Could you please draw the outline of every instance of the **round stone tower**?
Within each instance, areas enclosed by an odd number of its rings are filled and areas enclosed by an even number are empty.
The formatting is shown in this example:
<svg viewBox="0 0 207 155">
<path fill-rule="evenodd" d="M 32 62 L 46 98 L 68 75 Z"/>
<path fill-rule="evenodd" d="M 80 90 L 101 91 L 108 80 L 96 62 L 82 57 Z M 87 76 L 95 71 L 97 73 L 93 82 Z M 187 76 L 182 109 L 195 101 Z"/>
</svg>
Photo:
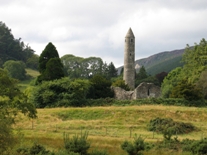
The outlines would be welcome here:
<svg viewBox="0 0 207 155">
<path fill-rule="evenodd" d="M 132 28 L 130 28 L 127 33 L 125 38 L 125 42 L 124 59 L 124 73 L 123 80 L 125 80 L 125 82 L 130 88 L 131 89 L 133 90 L 135 87 L 135 37 L 131 29 Z"/>
</svg>

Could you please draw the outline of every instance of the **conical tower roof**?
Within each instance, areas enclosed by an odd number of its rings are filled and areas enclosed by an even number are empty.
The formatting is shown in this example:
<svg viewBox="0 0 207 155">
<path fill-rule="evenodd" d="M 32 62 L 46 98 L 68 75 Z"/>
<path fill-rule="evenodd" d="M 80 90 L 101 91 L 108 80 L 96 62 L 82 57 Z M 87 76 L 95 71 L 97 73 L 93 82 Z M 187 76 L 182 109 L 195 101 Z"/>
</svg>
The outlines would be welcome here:
<svg viewBox="0 0 207 155">
<path fill-rule="evenodd" d="M 129 28 L 129 29 L 125 37 L 125 38 L 134 37 L 135 38 L 134 34 L 133 33 L 131 28 Z"/>
</svg>

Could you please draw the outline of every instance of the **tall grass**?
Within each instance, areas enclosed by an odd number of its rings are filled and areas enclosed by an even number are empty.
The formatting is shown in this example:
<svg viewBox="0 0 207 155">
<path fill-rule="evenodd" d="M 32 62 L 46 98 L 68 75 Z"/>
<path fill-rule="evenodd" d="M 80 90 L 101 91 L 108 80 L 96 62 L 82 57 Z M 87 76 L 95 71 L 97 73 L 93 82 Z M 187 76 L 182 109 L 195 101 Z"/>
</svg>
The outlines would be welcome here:
<svg viewBox="0 0 207 155">
<path fill-rule="evenodd" d="M 151 132 L 147 130 L 147 125 L 151 119 L 158 117 L 163 118 L 171 118 L 176 121 L 191 123 L 199 129 L 198 131 L 183 135 L 179 135 L 178 139 L 183 139 L 187 138 L 192 139 L 199 139 L 203 137 L 207 136 L 207 109 L 202 108 L 175 106 L 149 105 L 144 105 L 140 106 L 128 106 L 122 107 L 120 106 L 101 107 L 67 108 L 58 108 L 42 109 L 38 109 L 38 119 L 31 120 L 20 114 L 14 127 L 16 129 L 20 129 L 25 136 L 25 138 L 31 141 L 37 140 L 44 144 L 51 149 L 55 150 L 60 149 L 63 144 L 63 133 L 65 132 L 71 135 L 77 134 L 84 130 L 85 131 L 89 131 L 89 136 L 88 138 L 91 143 L 91 147 L 100 149 L 104 150 L 108 150 L 109 154 L 115 155 L 126 154 L 120 147 L 121 143 L 125 140 L 129 140 L 132 139 L 134 134 L 141 135 L 145 138 L 145 141 L 151 142 L 155 143 L 163 139 L 163 135 L 161 134 Z"/>
</svg>

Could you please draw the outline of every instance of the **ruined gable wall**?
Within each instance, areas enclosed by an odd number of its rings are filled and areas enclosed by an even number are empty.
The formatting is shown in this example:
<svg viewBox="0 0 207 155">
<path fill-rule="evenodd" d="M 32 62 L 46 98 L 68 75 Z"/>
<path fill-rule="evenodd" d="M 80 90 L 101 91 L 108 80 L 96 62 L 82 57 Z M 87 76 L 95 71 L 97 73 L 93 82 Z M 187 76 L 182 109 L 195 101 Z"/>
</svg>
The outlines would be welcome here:
<svg viewBox="0 0 207 155">
<path fill-rule="evenodd" d="M 112 87 L 112 90 L 113 88 L 115 94 L 115 98 L 119 100 L 128 100 L 137 99 L 153 97 L 157 98 L 161 96 L 161 91 L 160 87 L 157 86 L 152 83 L 148 83 L 145 82 L 141 83 L 137 88 L 136 87 L 134 91 L 126 91 L 123 89 L 119 87 Z"/>
</svg>

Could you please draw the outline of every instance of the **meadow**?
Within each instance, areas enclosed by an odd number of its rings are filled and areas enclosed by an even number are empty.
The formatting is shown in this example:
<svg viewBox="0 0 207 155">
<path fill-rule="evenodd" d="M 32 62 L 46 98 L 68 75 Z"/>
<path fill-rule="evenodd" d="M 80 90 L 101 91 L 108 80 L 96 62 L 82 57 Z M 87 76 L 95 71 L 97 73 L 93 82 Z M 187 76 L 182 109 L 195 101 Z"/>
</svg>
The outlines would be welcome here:
<svg viewBox="0 0 207 155">
<path fill-rule="evenodd" d="M 135 134 L 140 135 L 144 138 L 146 142 L 156 143 L 163 140 L 163 135 L 155 132 L 151 132 L 147 130 L 147 126 L 150 120 L 158 117 L 163 118 L 172 118 L 174 121 L 190 123 L 194 125 L 197 129 L 196 131 L 186 134 L 178 135 L 178 139 L 180 140 L 188 138 L 198 140 L 205 137 L 207 133 L 207 109 L 205 108 L 188 107 L 180 106 L 152 105 L 142 105 L 138 106 L 116 106 L 94 107 L 70 108 L 53 108 L 37 109 L 38 113 L 38 118 L 33 120 L 29 119 L 23 115 L 19 115 L 14 126 L 16 138 L 22 143 L 18 144 L 22 146 L 32 145 L 35 141 L 45 146 L 48 150 L 56 151 L 60 149 L 64 149 L 63 137 L 63 133 L 67 133 L 71 136 L 85 131 L 89 132 L 88 140 L 91 145 L 91 149 L 106 150 L 111 155 L 126 155 L 127 153 L 121 149 L 121 143 L 125 140 L 132 141 Z M 169 154 L 169 152 L 164 150 L 151 150 L 143 154 Z M 170 152 L 170 154 L 178 154 L 182 155 L 185 153 L 179 152 Z"/>
<path fill-rule="evenodd" d="M 163 140 L 163 134 L 155 132 L 148 131 L 147 127 L 150 121 L 158 117 L 161 118 L 171 118 L 175 121 L 189 123 L 193 124 L 196 128 L 196 131 L 186 134 L 178 135 L 178 140 L 191 139 L 199 140 L 203 138 L 207 137 L 207 109 L 203 107 L 172 106 L 159 104 L 154 104 L 150 103 L 145 105 L 138 105 L 136 99 L 131 106 L 128 102 L 109 106 L 99 106 L 75 108 L 74 107 L 62 108 L 51 108 L 37 109 L 38 119 L 31 119 L 21 114 L 18 115 L 14 128 L 14 132 L 16 139 L 20 142 L 14 147 L 31 147 L 34 143 L 38 143 L 44 146 L 48 149 L 55 152 L 56 151 L 64 149 L 64 144 L 63 137 L 64 133 L 68 133 L 71 137 L 76 134 L 79 135 L 85 131 L 89 132 L 88 141 L 90 142 L 91 146 L 89 151 L 94 149 L 105 150 L 111 155 L 127 155 L 127 153 L 121 149 L 121 145 L 125 140 L 129 141 L 133 141 L 135 134 L 142 136 L 145 140 L 145 142 L 155 143 L 155 144 Z M 190 155 L 189 153 L 162 149 L 152 149 L 152 150 L 144 152 L 144 155 L 169 155 L 167 154 L 176 155 Z M 26 69 L 28 75 L 32 77 L 31 79 L 20 82 L 19 87 L 23 90 L 28 87 L 32 79 L 38 76 L 40 72 L 29 69 Z"/>
</svg>

